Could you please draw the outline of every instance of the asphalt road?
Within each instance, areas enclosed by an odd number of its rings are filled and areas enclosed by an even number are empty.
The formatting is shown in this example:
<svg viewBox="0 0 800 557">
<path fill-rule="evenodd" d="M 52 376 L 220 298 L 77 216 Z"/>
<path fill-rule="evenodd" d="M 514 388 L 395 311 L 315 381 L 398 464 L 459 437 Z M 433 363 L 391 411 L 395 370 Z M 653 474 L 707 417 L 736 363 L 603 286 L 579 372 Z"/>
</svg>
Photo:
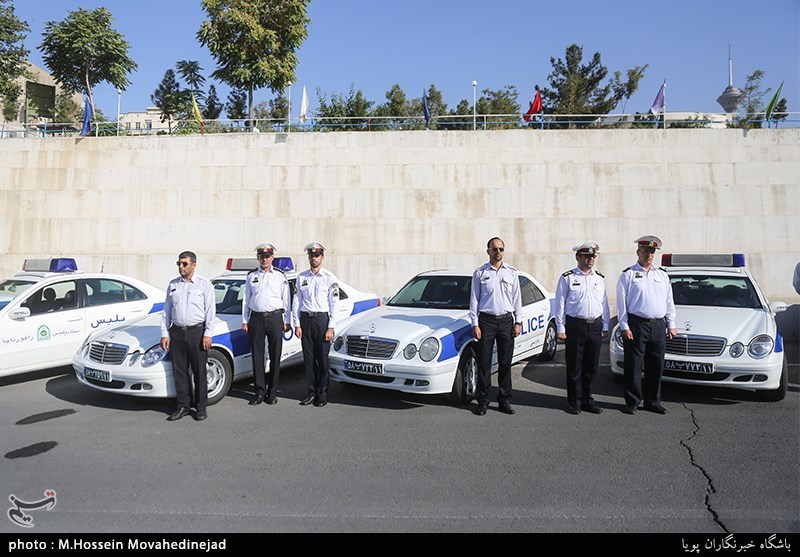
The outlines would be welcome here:
<svg viewBox="0 0 800 557">
<path fill-rule="evenodd" d="M 474 416 L 469 408 L 453 406 L 443 397 L 426 397 L 332 384 L 328 407 L 298 406 L 305 393 L 304 373 L 298 368 L 285 369 L 278 405 L 249 407 L 250 387 L 242 382 L 220 404 L 210 407 L 208 421 L 164 421 L 174 403 L 109 395 L 80 385 L 67 367 L 0 381 L 0 407 L 2 500 L 39 501 L 47 489 L 56 491 L 57 504 L 51 510 L 30 510 L 34 528 L 22 529 L 7 517 L 0 519 L 0 533 L 38 533 L 419 532 L 538 532 L 795 533 L 800 532 L 799 366 L 791 365 L 788 397 L 780 403 L 760 403 L 752 393 L 663 384 L 665 416 L 642 412 L 632 417 L 622 413 L 621 387 L 603 364 L 594 394 L 604 414 L 571 416 L 565 412 L 563 351 L 553 363 L 523 362 L 514 366 L 514 417 L 499 413 L 493 403 L 487 416 Z"/>
</svg>

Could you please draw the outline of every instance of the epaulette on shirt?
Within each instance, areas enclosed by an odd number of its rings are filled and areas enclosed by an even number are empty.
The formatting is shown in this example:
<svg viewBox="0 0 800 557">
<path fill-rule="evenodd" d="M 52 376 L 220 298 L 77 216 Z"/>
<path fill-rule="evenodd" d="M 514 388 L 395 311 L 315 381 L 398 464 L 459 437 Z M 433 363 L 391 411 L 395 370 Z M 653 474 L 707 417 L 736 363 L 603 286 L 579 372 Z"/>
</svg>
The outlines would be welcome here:
<svg viewBox="0 0 800 557">
<path fill-rule="evenodd" d="M 601 277 L 601 278 L 605 278 L 605 277 L 602 273 L 595 271 L 595 274 Z"/>
<path fill-rule="evenodd" d="M 665 268 L 661 267 L 658 267 L 658 269 L 666 273 L 667 272 Z"/>
<path fill-rule="evenodd" d="M 628 268 L 623 269 L 622 273 L 623 271 L 623 273 L 628 271 L 631 270 L 631 267 L 626 267 Z"/>
<path fill-rule="evenodd" d="M 562 274 L 563 277 L 567 277 L 572 275 L 574 274 L 574 270 L 570 270 Z"/>
<path fill-rule="evenodd" d="M 257 267 L 251 270 L 247 273 L 249 275 L 256 272 L 261 268 L 259 267 Z"/>
</svg>

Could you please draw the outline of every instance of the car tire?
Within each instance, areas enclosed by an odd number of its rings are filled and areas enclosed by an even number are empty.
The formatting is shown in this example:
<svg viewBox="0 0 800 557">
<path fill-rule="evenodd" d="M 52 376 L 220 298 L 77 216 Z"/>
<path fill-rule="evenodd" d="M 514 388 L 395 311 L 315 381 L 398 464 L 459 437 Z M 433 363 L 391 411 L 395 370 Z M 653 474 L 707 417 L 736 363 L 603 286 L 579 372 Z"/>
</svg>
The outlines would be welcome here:
<svg viewBox="0 0 800 557">
<path fill-rule="evenodd" d="M 227 357 L 220 350 L 212 349 L 208 351 L 207 366 L 208 398 L 207 404 L 211 405 L 215 404 L 224 398 L 228 393 L 231 387 L 232 381 L 232 370 L 231 365 Z"/>
<path fill-rule="evenodd" d="M 546 331 L 543 343 L 542 353 L 538 356 L 538 360 L 543 362 L 552 360 L 555 356 L 557 349 L 557 341 L 556 326 L 554 321 L 550 321 Z"/>
<path fill-rule="evenodd" d="M 777 402 L 784 399 L 788 388 L 788 364 L 785 355 L 784 355 L 780 381 L 778 388 L 770 391 L 757 391 L 760 398 L 765 401 L 772 402 Z"/>
<path fill-rule="evenodd" d="M 475 348 L 469 347 L 464 350 L 458 364 L 455 375 L 452 391 L 450 397 L 455 403 L 467 404 L 473 400 L 477 391 L 478 365 Z"/>
</svg>

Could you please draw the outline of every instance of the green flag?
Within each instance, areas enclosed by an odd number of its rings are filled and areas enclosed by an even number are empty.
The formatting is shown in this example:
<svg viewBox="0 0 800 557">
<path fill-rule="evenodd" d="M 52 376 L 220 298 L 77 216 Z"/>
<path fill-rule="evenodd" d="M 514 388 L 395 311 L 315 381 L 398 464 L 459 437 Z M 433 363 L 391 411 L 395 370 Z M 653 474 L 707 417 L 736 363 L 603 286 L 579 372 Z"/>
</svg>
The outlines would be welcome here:
<svg viewBox="0 0 800 557">
<path fill-rule="evenodd" d="M 776 92 L 772 99 L 768 104 L 766 108 L 766 115 L 765 117 L 768 124 L 769 124 L 774 109 L 780 97 L 781 92 L 783 84 L 783 80 L 779 88 Z"/>
</svg>

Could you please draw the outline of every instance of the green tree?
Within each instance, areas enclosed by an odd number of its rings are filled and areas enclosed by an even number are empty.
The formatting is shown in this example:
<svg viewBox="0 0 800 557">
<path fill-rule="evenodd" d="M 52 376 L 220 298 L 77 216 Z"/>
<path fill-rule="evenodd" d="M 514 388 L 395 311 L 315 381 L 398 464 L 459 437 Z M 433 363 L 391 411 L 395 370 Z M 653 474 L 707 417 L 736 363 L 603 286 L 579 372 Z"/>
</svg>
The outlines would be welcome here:
<svg viewBox="0 0 800 557">
<path fill-rule="evenodd" d="M 733 122 L 732 127 L 747 128 L 762 128 L 762 123 L 763 114 L 765 108 L 764 97 L 771 91 L 770 87 L 763 91 L 761 83 L 764 76 L 764 72 L 757 68 L 754 72 L 746 77 L 745 85 L 741 90 L 743 94 L 742 101 L 740 105 L 740 116 Z"/>
<path fill-rule="evenodd" d="M 58 94 L 56 99 L 54 121 L 58 123 L 71 123 L 81 121 L 82 117 L 82 107 L 73 99 L 71 94 L 63 92 Z"/>
<path fill-rule="evenodd" d="M 776 104 L 774 110 L 772 114 L 772 120 L 775 122 L 776 128 L 781 120 L 785 120 L 788 116 L 788 109 L 786 97 L 782 97 Z"/>
<path fill-rule="evenodd" d="M 202 69 L 197 61 L 193 61 L 181 60 L 176 63 L 176 69 L 178 74 L 181 78 L 188 86 L 190 92 L 194 94 L 195 99 L 200 103 L 205 100 L 205 94 L 202 89 L 205 83 L 205 77 L 200 73 Z"/>
<path fill-rule="evenodd" d="M 465 130 L 474 128 L 472 119 L 473 113 L 473 107 L 467 99 L 462 99 L 455 109 L 451 109 L 448 114 L 451 117 L 447 123 L 447 129 L 458 130 Z"/>
<path fill-rule="evenodd" d="M 22 44 L 29 29 L 28 23 L 16 16 L 11 0 L 0 0 L 0 101 L 3 107 L 3 114 L 7 120 L 15 120 L 18 112 L 20 98 L 22 91 L 21 87 L 17 82 L 18 78 L 27 76 L 27 67 L 26 62 L 29 52 Z"/>
<path fill-rule="evenodd" d="M 224 107 L 219 99 L 214 85 L 212 84 L 209 88 L 208 94 L 205 100 L 205 104 L 202 111 L 204 119 L 214 120 L 218 119 L 221 114 Z"/>
<path fill-rule="evenodd" d="M 476 107 L 480 122 L 478 123 L 486 122 L 495 128 L 514 128 L 519 127 L 519 116 L 521 108 L 518 102 L 518 92 L 515 86 L 511 85 L 507 85 L 502 90 L 494 90 L 486 89 L 482 91 L 482 96 L 477 100 Z M 494 114 L 503 116 L 485 116 Z"/>
<path fill-rule="evenodd" d="M 317 122 L 323 129 L 352 130 L 363 130 L 369 127 L 369 118 L 374 102 L 366 99 L 361 90 L 355 91 L 354 84 L 351 84 L 348 96 L 333 93 L 329 102 L 318 87 L 316 91 L 318 99 Z"/>
<path fill-rule="evenodd" d="M 410 103 L 405 93 L 399 84 L 394 84 L 389 91 L 385 95 L 387 102 L 376 107 L 371 115 L 380 118 L 375 124 L 381 127 L 395 127 L 405 125 L 409 115 Z"/>
<path fill-rule="evenodd" d="M 128 55 L 129 45 L 120 33 L 111 27 L 112 18 L 111 13 L 105 8 L 98 8 L 92 11 L 81 9 L 70 12 L 64 20 L 59 22 L 50 21 L 46 22 L 43 34 L 43 41 L 39 48 L 42 52 L 44 61 L 54 78 L 69 92 L 81 92 L 87 94 L 94 109 L 92 88 L 99 83 L 108 82 L 116 88 L 124 91 L 130 82 L 127 76 L 137 68 L 136 64 Z"/>
<path fill-rule="evenodd" d="M 623 98 L 628 99 L 635 93 L 648 65 L 639 66 L 626 72 L 627 80 L 623 81 L 621 72 L 615 72 L 614 79 L 602 84 L 608 74 L 608 70 L 602 63 L 600 52 L 596 52 L 588 63 L 583 64 L 583 48 L 575 43 L 567 47 L 564 60 L 551 57 L 553 71 L 548 77 L 550 88 L 541 88 L 545 112 L 552 114 L 577 115 L 586 114 L 608 114 Z M 585 125 L 595 120 L 592 118 L 566 118 L 570 125 Z"/>
<path fill-rule="evenodd" d="M 152 103 L 161 110 L 161 122 L 168 122 L 169 133 L 172 133 L 171 123 L 173 119 L 177 118 L 185 108 L 185 99 L 183 95 L 179 84 L 172 69 L 168 69 L 165 74 L 160 84 L 151 96 Z"/>
<path fill-rule="evenodd" d="M 307 6 L 311 0 L 202 0 L 201 6 L 209 18 L 202 23 L 197 35 L 199 42 L 208 48 L 217 63 L 217 68 L 211 76 L 233 87 L 246 90 L 248 95 L 248 115 L 252 115 L 254 90 L 269 87 L 274 93 L 279 93 L 296 80 L 295 73 L 297 62 L 296 51 L 306 38 L 310 21 L 307 15 Z"/>
<path fill-rule="evenodd" d="M 227 102 L 225 106 L 227 113 L 228 119 L 238 120 L 246 118 L 248 113 L 248 98 L 247 93 L 244 89 L 238 88 L 233 88 L 228 95 Z"/>
</svg>

